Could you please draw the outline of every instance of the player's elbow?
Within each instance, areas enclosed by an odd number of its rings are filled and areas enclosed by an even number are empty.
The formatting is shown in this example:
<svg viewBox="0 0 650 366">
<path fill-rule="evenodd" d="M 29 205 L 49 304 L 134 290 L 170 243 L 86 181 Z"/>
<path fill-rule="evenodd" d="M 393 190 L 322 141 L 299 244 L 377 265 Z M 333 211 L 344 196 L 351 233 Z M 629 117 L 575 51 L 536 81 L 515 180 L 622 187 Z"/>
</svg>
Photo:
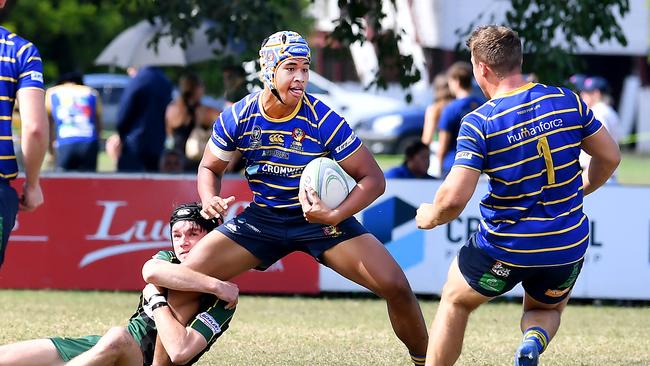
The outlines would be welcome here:
<svg viewBox="0 0 650 366">
<path fill-rule="evenodd" d="M 146 283 L 150 283 L 157 284 L 159 279 L 159 274 L 157 270 L 156 265 L 150 261 L 149 261 L 147 262 L 146 262 L 142 269 L 142 276 L 144 280 Z"/>
<path fill-rule="evenodd" d="M 175 365 L 184 365 L 188 363 L 192 360 L 195 355 L 195 353 L 191 351 L 186 347 L 173 347 L 177 349 L 167 351 L 169 355 L 171 362 Z"/>
</svg>

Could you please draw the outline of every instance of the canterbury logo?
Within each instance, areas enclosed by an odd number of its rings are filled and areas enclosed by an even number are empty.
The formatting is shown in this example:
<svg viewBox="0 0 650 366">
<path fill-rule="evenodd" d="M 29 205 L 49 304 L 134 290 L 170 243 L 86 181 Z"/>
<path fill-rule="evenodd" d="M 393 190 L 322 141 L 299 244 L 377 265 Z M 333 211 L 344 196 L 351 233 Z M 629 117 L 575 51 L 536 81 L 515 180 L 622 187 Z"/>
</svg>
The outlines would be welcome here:
<svg viewBox="0 0 650 366">
<path fill-rule="evenodd" d="M 269 142 L 272 144 L 279 144 L 283 145 L 284 143 L 284 136 L 281 134 L 273 134 L 269 136 Z"/>
</svg>

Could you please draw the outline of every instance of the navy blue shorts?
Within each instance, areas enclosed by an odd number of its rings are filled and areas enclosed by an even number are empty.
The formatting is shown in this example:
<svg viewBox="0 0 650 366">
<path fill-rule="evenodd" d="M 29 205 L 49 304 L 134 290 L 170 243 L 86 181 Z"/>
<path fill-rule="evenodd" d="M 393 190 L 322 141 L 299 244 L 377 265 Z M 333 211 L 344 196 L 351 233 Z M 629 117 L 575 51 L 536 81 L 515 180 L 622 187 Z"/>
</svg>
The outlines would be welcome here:
<svg viewBox="0 0 650 366">
<path fill-rule="evenodd" d="M 216 229 L 246 249 L 263 262 L 258 269 L 265 269 L 283 257 L 295 251 L 301 251 L 310 255 L 320 262 L 323 254 L 326 250 L 342 242 L 369 232 L 352 216 L 335 226 L 309 223 L 305 220 L 301 209 L 281 209 L 261 207 L 253 203 L 235 218 L 233 218 Z"/>
<path fill-rule="evenodd" d="M 17 193 L 6 180 L 0 180 L 0 230 L 1 234 L 0 249 L 0 267 L 4 260 L 4 258 L 9 236 L 14 226 L 16 217 L 18 210 L 18 198 Z"/>
<path fill-rule="evenodd" d="M 475 233 L 461 249 L 458 255 L 458 264 L 461 272 L 466 280 L 473 289 L 485 296 L 490 297 L 498 296 L 509 291 L 516 285 L 521 282 L 526 293 L 539 302 L 547 304 L 555 304 L 560 302 L 568 296 L 576 281 L 583 265 L 583 259 L 573 263 L 555 266 L 537 267 L 514 267 L 492 258 L 476 245 Z"/>
</svg>

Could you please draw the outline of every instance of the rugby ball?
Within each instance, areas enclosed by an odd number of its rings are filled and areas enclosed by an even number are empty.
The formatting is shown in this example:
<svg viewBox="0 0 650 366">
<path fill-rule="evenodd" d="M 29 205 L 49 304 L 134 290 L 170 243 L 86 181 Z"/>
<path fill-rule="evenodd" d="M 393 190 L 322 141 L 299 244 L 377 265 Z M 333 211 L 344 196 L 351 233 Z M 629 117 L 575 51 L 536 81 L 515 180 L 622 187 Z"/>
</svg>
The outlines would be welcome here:
<svg viewBox="0 0 650 366">
<path fill-rule="evenodd" d="M 325 204 L 329 208 L 333 209 L 337 207 L 343 202 L 350 192 L 352 185 L 349 184 L 348 176 L 340 166 L 334 160 L 327 158 L 321 157 L 313 160 L 307 164 L 302 173 L 300 181 L 300 190 L 305 189 L 307 187 L 311 187 Z"/>
</svg>

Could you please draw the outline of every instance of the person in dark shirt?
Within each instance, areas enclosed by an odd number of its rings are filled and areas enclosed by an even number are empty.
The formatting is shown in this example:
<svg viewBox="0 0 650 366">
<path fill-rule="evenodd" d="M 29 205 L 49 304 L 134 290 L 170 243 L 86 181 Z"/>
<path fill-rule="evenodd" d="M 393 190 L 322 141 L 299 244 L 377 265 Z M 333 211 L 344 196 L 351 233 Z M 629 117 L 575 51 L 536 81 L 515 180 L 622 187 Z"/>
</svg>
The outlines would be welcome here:
<svg viewBox="0 0 650 366">
<path fill-rule="evenodd" d="M 118 114 L 117 129 L 121 144 L 121 151 L 117 166 L 119 172 L 140 172 L 144 171 L 153 172 L 158 170 L 160 158 L 163 151 L 166 134 L 165 129 L 165 110 L 171 100 L 172 92 L 172 85 L 160 69 L 148 66 L 137 69 L 130 68 L 129 73 L 135 75 L 126 88 L 120 102 L 120 109 Z"/>
<path fill-rule="evenodd" d="M 392 168 L 384 174 L 386 178 L 409 179 L 435 179 L 427 173 L 430 164 L 429 147 L 420 141 L 414 141 L 412 144 L 408 145 L 405 151 L 405 160 L 402 165 Z"/>
</svg>

